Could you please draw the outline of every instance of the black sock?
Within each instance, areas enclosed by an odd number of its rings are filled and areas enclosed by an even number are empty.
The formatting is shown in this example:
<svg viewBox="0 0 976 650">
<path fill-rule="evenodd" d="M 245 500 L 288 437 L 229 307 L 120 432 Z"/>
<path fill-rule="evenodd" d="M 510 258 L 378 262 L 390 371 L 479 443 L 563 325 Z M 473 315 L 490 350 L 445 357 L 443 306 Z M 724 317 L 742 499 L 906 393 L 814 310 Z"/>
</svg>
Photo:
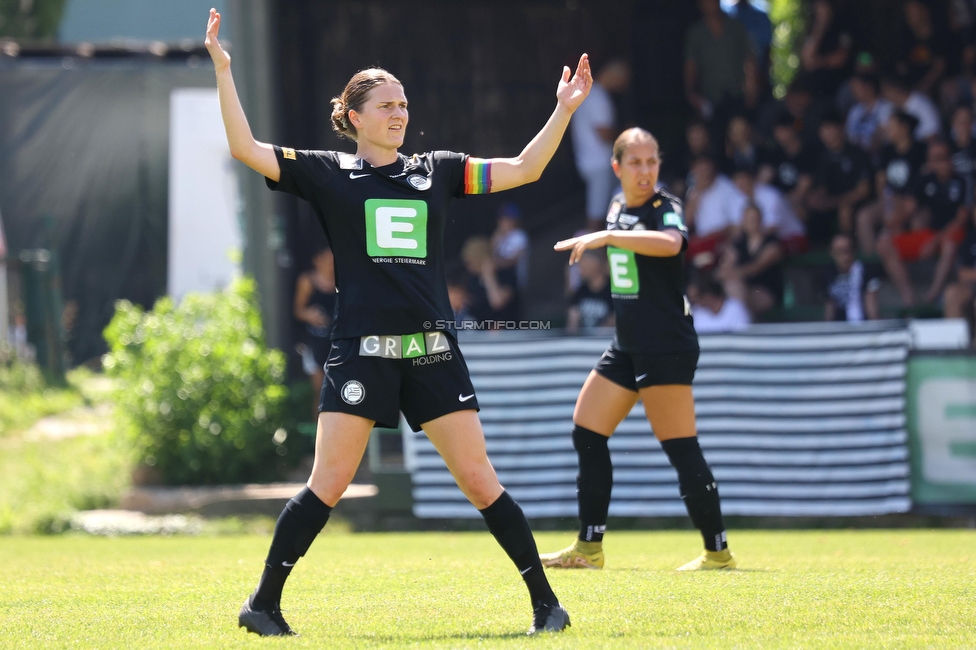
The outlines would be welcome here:
<svg viewBox="0 0 976 650">
<path fill-rule="evenodd" d="M 535 541 L 527 521 L 520 507 L 507 492 L 503 492 L 496 501 L 481 511 L 489 530 L 514 563 L 525 581 L 534 607 L 538 604 L 557 605 L 558 601 L 549 584 L 542 566 Z"/>
<path fill-rule="evenodd" d="M 307 486 L 297 495 L 289 500 L 278 519 L 262 576 L 252 599 L 252 604 L 256 610 L 270 610 L 279 609 L 282 590 L 286 580 L 297 560 L 305 554 L 313 541 L 328 521 L 332 508 L 323 503 Z"/>
<path fill-rule="evenodd" d="M 697 437 L 662 440 L 661 445 L 678 474 L 680 493 L 694 526 L 700 531 L 703 537 L 705 548 L 710 551 L 719 551 L 727 548 L 726 532 L 722 518 L 717 484 L 703 456 Z"/>
<path fill-rule="evenodd" d="M 579 463 L 579 473 L 577 477 L 577 492 L 580 524 L 579 541 L 601 542 L 605 532 L 613 480 L 613 470 L 608 445 L 609 438 L 575 424 L 572 433 L 573 444 L 578 453 Z"/>
</svg>

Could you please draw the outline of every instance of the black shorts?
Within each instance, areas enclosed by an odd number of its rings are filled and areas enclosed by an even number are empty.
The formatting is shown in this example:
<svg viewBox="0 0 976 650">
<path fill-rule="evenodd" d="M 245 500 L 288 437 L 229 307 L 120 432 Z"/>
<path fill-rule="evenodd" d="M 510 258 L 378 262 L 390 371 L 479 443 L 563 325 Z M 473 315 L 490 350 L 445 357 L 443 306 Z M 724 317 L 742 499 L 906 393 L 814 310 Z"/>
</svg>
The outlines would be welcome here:
<svg viewBox="0 0 976 650">
<path fill-rule="evenodd" d="M 611 347 L 607 349 L 594 368 L 598 374 L 628 390 L 635 391 L 639 388 L 663 385 L 691 385 L 696 371 L 699 354 L 699 350 L 665 353 L 630 353 Z"/>
<path fill-rule="evenodd" d="M 377 426 L 398 429 L 401 410 L 413 431 L 421 431 L 421 425 L 449 413 L 469 409 L 480 410 L 464 359 L 453 337 L 445 332 L 429 332 L 416 335 L 388 337 L 375 336 L 333 340 L 331 351 L 325 367 L 325 375 L 320 398 L 319 411 L 348 413 L 375 421 Z"/>
</svg>

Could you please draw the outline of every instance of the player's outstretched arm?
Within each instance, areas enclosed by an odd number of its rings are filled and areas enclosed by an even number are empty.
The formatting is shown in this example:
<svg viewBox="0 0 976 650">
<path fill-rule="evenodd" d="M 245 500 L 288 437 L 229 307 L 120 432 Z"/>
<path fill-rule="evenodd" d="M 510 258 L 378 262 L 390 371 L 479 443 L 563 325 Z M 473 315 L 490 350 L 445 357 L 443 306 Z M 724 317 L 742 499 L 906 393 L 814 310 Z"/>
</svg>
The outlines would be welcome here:
<svg viewBox="0 0 976 650">
<path fill-rule="evenodd" d="M 683 244 L 683 238 L 680 233 L 675 230 L 668 229 L 661 231 L 602 231 L 588 234 L 557 242 L 554 246 L 554 250 L 559 251 L 571 250 L 569 262 L 570 266 L 579 261 L 586 250 L 610 246 L 629 250 L 641 255 L 652 257 L 672 257 L 681 252 Z"/>
<path fill-rule="evenodd" d="M 491 191 L 495 192 L 513 188 L 538 180 L 558 147 L 573 113 L 590 92 L 593 81 L 587 54 L 584 53 L 580 58 L 575 74 L 570 78 L 571 70 L 565 66 L 556 91 L 557 106 L 542 130 L 529 142 L 517 158 L 491 159 Z"/>
<path fill-rule="evenodd" d="M 211 8 L 207 29 L 205 45 L 212 58 L 215 69 L 220 107 L 231 155 L 253 169 L 274 181 L 280 180 L 280 169 L 272 146 L 255 140 L 252 134 L 238 96 L 230 68 L 231 58 L 219 43 L 218 37 L 221 15 Z"/>
</svg>

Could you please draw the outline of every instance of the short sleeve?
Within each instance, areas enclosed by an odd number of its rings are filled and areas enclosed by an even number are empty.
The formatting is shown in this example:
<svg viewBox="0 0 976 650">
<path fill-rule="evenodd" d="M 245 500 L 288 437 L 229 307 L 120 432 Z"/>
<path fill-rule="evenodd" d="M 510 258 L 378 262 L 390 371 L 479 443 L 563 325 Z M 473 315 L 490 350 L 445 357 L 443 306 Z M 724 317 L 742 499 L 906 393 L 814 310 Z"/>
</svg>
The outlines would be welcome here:
<svg viewBox="0 0 976 650">
<path fill-rule="evenodd" d="M 274 145 L 274 150 L 280 169 L 280 179 L 276 182 L 266 177 L 266 182 L 269 189 L 288 193 L 310 201 L 315 189 L 327 181 L 329 177 L 338 167 L 337 161 L 331 152 L 321 151 L 298 150 Z"/>
<path fill-rule="evenodd" d="M 662 199 L 662 205 L 658 206 L 656 210 L 656 226 L 658 231 L 675 230 L 681 234 L 683 240 L 682 247 L 682 251 L 686 250 L 688 243 L 688 229 L 684 221 L 683 207 L 679 202 L 666 199 Z"/>
<path fill-rule="evenodd" d="M 465 194 L 465 172 L 469 160 L 477 160 L 470 157 L 466 154 L 448 151 L 435 151 L 430 154 L 436 177 L 446 183 L 448 195 L 461 199 Z"/>
</svg>

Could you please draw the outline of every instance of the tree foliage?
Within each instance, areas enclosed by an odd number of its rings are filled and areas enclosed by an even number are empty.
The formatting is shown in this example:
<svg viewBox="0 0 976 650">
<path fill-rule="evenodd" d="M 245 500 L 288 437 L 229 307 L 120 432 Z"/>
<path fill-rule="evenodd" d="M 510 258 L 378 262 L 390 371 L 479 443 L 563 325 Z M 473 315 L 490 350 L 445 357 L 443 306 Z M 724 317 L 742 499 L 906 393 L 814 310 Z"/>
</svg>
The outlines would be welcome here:
<svg viewBox="0 0 976 650">
<path fill-rule="evenodd" d="M 784 96 L 789 85 L 796 76 L 799 69 L 799 51 L 802 46 L 805 29 L 804 1 L 800 0 L 770 0 L 769 13 L 773 28 L 773 39 L 771 51 L 772 67 L 771 75 L 774 95 L 779 98 Z"/>
<path fill-rule="evenodd" d="M 178 307 L 170 298 L 161 298 L 149 312 L 122 300 L 104 334 L 111 351 L 104 358 L 105 372 L 122 380 L 115 397 L 126 435 L 141 462 L 158 470 L 164 482 L 171 484 L 203 484 L 257 481 L 277 478 L 282 460 L 292 455 L 284 443 L 287 435 L 281 427 L 286 408 L 285 361 L 282 352 L 266 348 L 253 280 L 238 280 L 224 292 L 213 294 L 189 294 Z"/>
<path fill-rule="evenodd" d="M 9 38 L 27 40 L 48 40 L 56 37 L 61 21 L 67 0 L 0 0 L 0 38 Z"/>
</svg>

